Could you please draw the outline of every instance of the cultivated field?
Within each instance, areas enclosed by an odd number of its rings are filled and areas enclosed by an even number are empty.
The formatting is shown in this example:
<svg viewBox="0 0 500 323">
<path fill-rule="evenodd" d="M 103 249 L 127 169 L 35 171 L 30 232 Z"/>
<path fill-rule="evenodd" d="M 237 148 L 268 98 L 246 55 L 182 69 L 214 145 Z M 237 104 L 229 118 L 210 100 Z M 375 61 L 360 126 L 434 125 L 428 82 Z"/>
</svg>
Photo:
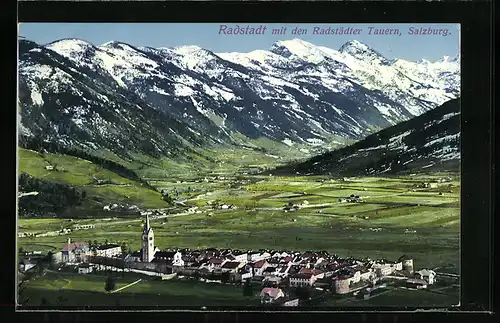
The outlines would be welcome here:
<svg viewBox="0 0 500 323">
<path fill-rule="evenodd" d="M 186 199 L 186 204 L 200 207 L 198 213 L 176 216 L 171 214 L 167 219 L 152 219 L 156 244 L 163 249 L 175 247 L 188 248 L 216 247 L 221 248 L 303 250 L 324 250 L 344 256 L 396 259 L 403 254 L 413 257 L 417 268 L 445 267 L 458 274 L 459 250 L 459 187 L 458 175 L 452 175 L 453 181 L 439 184 L 437 188 L 418 188 L 418 184 L 434 181 L 449 174 L 435 174 L 394 178 L 384 177 L 356 178 L 347 180 L 313 177 L 260 177 L 248 175 L 241 183 L 233 179 L 216 181 L 202 184 L 187 180 L 183 183 L 158 181 L 158 187 L 167 191 L 184 186 L 193 188 Z M 70 236 L 73 241 L 85 241 L 92 240 L 125 243 L 133 250 L 140 249 L 141 218 L 118 219 L 105 221 L 93 220 L 76 220 L 71 223 L 63 219 L 19 219 L 20 231 L 40 232 L 79 223 L 98 224 L 95 229 L 72 232 Z M 49 237 L 18 238 L 18 246 L 27 250 L 58 250 L 68 240 L 66 235 Z M 224 210 L 214 210 L 208 205 L 215 200 L 235 205 L 236 209 Z M 293 212 L 286 212 L 282 209 L 287 203 L 302 204 L 301 208 Z M 363 200 L 358 203 L 338 202 L 351 195 L 359 195 Z"/>
</svg>

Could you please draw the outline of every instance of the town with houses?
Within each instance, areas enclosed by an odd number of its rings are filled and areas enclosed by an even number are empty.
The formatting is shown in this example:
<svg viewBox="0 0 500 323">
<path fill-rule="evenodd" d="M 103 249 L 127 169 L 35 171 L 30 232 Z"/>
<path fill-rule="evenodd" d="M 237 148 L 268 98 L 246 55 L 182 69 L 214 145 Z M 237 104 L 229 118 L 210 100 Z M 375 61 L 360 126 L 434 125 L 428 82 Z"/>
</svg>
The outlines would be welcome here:
<svg viewBox="0 0 500 323">
<path fill-rule="evenodd" d="M 303 252 L 276 250 L 243 251 L 239 250 L 210 248 L 202 250 L 180 249 L 161 250 L 155 244 L 154 231 L 150 224 L 150 218 L 147 214 L 141 238 L 142 247 L 139 251 L 129 253 L 118 244 L 107 244 L 90 247 L 88 242 L 74 242 L 69 238 L 67 243 L 59 252 L 51 253 L 50 262 L 57 267 L 73 266 L 78 274 L 85 275 L 99 270 L 128 271 L 156 277 L 161 280 L 178 279 L 196 279 L 202 282 L 240 285 L 251 284 L 258 287 L 255 293 L 259 293 L 261 304 L 247 304 L 253 305 L 298 306 L 310 300 L 310 296 L 303 297 L 304 293 L 310 295 L 309 291 L 341 295 L 352 294 L 364 299 L 370 298 L 389 284 L 395 283 L 413 289 L 425 289 L 436 282 L 436 272 L 429 269 L 415 270 L 413 259 L 404 255 L 392 261 L 364 259 L 343 258 L 325 251 L 313 251 Z M 37 254 L 23 254 L 19 264 L 19 273 L 24 273 L 35 267 Z"/>
</svg>

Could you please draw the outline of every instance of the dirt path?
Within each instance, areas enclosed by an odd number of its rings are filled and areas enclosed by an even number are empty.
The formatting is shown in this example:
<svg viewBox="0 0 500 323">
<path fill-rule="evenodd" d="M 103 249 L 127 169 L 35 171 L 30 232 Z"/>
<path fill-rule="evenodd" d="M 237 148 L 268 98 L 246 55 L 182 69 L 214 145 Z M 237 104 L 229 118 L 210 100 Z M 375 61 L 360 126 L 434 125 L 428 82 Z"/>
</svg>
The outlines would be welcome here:
<svg viewBox="0 0 500 323">
<path fill-rule="evenodd" d="M 138 280 L 132 283 L 122 287 L 116 290 L 109 292 L 111 293 L 115 293 L 120 291 L 124 289 L 132 286 L 140 282 L 141 281 L 143 280 L 141 279 Z"/>
</svg>

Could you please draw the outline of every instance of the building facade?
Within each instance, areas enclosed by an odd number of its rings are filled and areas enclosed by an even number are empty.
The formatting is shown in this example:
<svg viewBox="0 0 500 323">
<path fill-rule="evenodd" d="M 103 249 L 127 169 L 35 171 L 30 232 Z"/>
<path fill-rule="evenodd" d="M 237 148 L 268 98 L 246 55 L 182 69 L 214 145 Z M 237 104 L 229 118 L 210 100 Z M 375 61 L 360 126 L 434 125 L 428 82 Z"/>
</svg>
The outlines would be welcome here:
<svg viewBox="0 0 500 323">
<path fill-rule="evenodd" d="M 91 255 L 91 252 L 87 243 L 81 242 L 72 243 L 70 238 L 68 238 L 68 242 L 61 252 L 61 261 L 67 263 L 80 262 L 84 261 L 87 257 Z"/>
<path fill-rule="evenodd" d="M 350 279 L 346 278 L 347 279 L 341 278 L 339 278 L 335 280 L 335 292 L 338 294 L 344 294 L 349 293 L 350 289 Z"/>
<path fill-rule="evenodd" d="M 150 225 L 149 216 L 148 214 L 146 217 L 146 224 L 145 224 L 142 236 L 142 261 L 145 262 L 151 262 L 154 258 L 155 251 L 154 240 L 154 234 L 153 230 Z"/>
<path fill-rule="evenodd" d="M 96 256 L 101 257 L 105 257 L 110 258 L 118 256 L 122 254 L 122 250 L 121 246 L 114 244 L 106 244 L 108 245 L 103 245 L 96 248 L 95 253 Z"/>
<path fill-rule="evenodd" d="M 313 281 L 312 274 L 297 274 L 289 276 L 289 283 L 291 287 L 300 287 L 311 286 L 313 285 Z"/>
</svg>

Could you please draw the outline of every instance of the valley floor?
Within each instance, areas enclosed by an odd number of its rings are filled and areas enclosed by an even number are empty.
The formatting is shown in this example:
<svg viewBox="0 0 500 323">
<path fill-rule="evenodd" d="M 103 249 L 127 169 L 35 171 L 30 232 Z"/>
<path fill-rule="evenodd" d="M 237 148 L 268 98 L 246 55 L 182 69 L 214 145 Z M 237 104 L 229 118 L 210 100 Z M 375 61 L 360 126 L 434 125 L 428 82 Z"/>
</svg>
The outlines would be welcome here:
<svg viewBox="0 0 500 323">
<path fill-rule="evenodd" d="M 459 223 L 460 215 L 459 198 L 460 186 L 458 174 L 436 174 L 398 177 L 374 177 L 343 179 L 332 179 L 324 177 L 259 177 L 248 175 L 246 179 L 221 180 L 208 189 L 194 181 L 182 183 L 157 180 L 154 186 L 169 192 L 185 187 L 194 187 L 185 201 L 186 205 L 199 208 L 189 213 L 180 210 L 177 215 L 169 215 L 164 218 L 152 218 L 151 223 L 155 233 L 155 243 L 160 249 L 177 248 L 215 248 L 288 250 L 292 251 L 325 250 L 343 257 L 396 259 L 405 254 L 413 258 L 416 268 L 443 268 L 452 273 L 459 273 Z M 229 286 L 215 288 L 210 285 L 179 282 L 142 282 L 123 290 L 118 301 L 122 306 L 128 304 L 127 295 L 137 295 L 138 299 L 147 299 L 148 304 L 167 299 L 175 305 L 189 299 L 190 304 L 203 305 L 210 299 L 225 305 L 249 304 L 250 300 L 244 299 L 238 288 Z M 19 219 L 19 232 L 43 232 L 81 224 L 97 224 L 94 229 L 74 231 L 69 234 L 72 241 L 93 241 L 125 244 L 132 250 L 140 250 L 141 224 L 142 218 L 127 218 L 102 221 L 89 219 L 69 221 L 65 219 Z M 18 238 L 18 246 L 26 250 L 59 251 L 68 239 L 68 235 Z M 96 299 L 88 287 L 92 283 L 85 283 L 74 289 L 76 297 L 69 303 Z M 55 293 L 50 278 L 40 278 L 40 282 L 30 286 L 31 293 Z M 402 299 L 398 291 L 372 300 L 389 306 L 397 305 Z M 422 292 L 410 300 L 417 305 L 437 298 L 435 294 Z M 214 203 L 233 205 L 232 209 L 214 209 Z M 95 293 L 104 293 L 102 280 L 98 282 Z M 117 296 L 104 295 L 105 303 L 114 302 Z M 154 295 L 166 293 L 172 297 L 152 297 L 149 291 L 155 289 Z M 360 196 L 358 201 L 344 202 L 352 196 Z M 450 176 L 450 180 L 442 183 L 439 179 Z M 161 289 L 163 285 L 178 287 Z M 438 183 L 431 187 L 424 183 Z"/>
</svg>

